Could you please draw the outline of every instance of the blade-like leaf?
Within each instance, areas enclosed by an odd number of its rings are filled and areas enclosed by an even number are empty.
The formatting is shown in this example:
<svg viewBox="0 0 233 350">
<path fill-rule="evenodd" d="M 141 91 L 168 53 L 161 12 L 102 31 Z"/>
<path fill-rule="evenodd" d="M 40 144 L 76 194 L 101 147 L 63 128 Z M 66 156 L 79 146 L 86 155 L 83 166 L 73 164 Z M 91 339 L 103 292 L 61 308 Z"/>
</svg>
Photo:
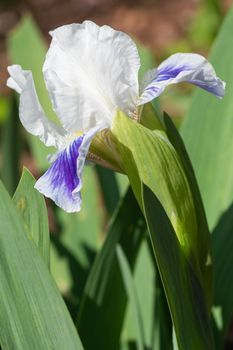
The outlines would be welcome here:
<svg viewBox="0 0 233 350">
<path fill-rule="evenodd" d="M 125 288 L 127 294 L 128 300 L 131 304 L 132 309 L 133 313 L 133 317 L 135 324 L 136 328 L 137 342 L 137 349 L 140 350 L 144 350 L 145 348 L 144 332 L 141 313 L 136 290 L 134 284 L 133 278 L 129 264 L 125 255 L 124 252 L 119 244 L 118 244 L 116 248 L 116 252 L 118 261 L 123 279 Z"/>
<path fill-rule="evenodd" d="M 206 271 L 206 260 L 209 253 L 209 246 L 206 242 L 206 238 L 199 229 L 197 223 L 197 214 L 194 199 L 189 181 L 179 153 L 170 141 L 165 131 L 157 130 L 151 130 L 131 120 L 121 113 L 118 113 L 114 120 L 112 131 L 117 139 L 117 146 L 124 162 L 125 171 L 127 172 L 135 194 L 139 203 L 142 201 L 141 186 L 141 182 L 145 183 L 156 195 L 159 199 L 164 207 L 167 214 L 172 223 L 178 239 L 187 258 L 192 265 L 194 270 L 202 284 L 208 301 L 208 290 L 204 288 L 206 274 L 212 271 Z"/>
<path fill-rule="evenodd" d="M 154 263 L 155 275 L 154 309 L 153 328 L 152 336 L 151 342 L 153 350 L 158 350 L 162 349 L 171 350 L 173 349 L 172 344 L 172 324 L 171 317 L 164 290 L 156 262 Z M 150 246 L 153 253 L 153 247 Z M 154 253 L 153 257 L 155 261 Z"/>
<path fill-rule="evenodd" d="M 109 215 L 111 215 L 114 211 L 120 198 L 119 190 L 117 181 L 116 176 L 114 172 L 110 170 L 97 165 L 95 168 L 97 173 L 98 178 L 102 192 L 103 197 L 106 210 Z"/>
<path fill-rule="evenodd" d="M 94 167 L 88 166 L 84 168 L 83 177 L 83 182 L 82 195 L 83 199 L 81 212 L 70 214 L 57 207 L 55 212 L 57 221 L 55 221 L 55 226 L 51 228 L 53 231 L 51 245 L 51 271 L 59 287 L 66 299 L 67 304 L 74 320 L 77 318 L 78 305 L 80 301 L 90 268 L 96 253 L 99 249 L 102 242 L 101 235 L 103 228 L 103 208 L 100 202 L 99 187 L 96 180 L 96 175 Z"/>
<path fill-rule="evenodd" d="M 9 193 L 12 195 L 14 192 L 18 183 L 19 177 L 19 165 L 20 143 L 20 125 L 18 117 L 18 109 L 16 100 L 13 96 L 9 102 L 10 106 L 8 113 L 8 117 L 5 123 L 2 128 L 1 133 L 1 148 L 2 156 L 1 177 Z"/>
<path fill-rule="evenodd" d="M 214 234 L 212 239 L 213 243 L 214 266 L 215 276 L 215 288 L 214 292 L 215 296 L 214 304 L 220 312 L 221 326 L 218 330 L 216 328 L 217 349 L 223 347 L 223 337 L 233 314 L 232 299 L 233 292 L 231 287 L 233 284 L 233 278 L 230 267 L 233 263 L 232 254 L 226 252 L 231 248 L 232 226 L 231 212 L 233 193 L 233 164 L 232 160 L 233 148 L 233 76 L 233 69 L 232 62 L 233 48 L 229 43 L 232 37 L 233 27 L 233 7 L 226 16 L 223 24 L 214 44 L 210 59 L 220 77 L 226 81 L 226 94 L 221 101 L 209 96 L 205 93 L 201 91 L 197 91 L 194 96 L 189 115 L 185 121 L 181 131 L 186 145 L 189 152 L 200 187 L 203 199 L 209 225 Z"/>
<path fill-rule="evenodd" d="M 35 180 L 28 170 L 24 168 L 21 178 L 15 193 L 13 197 L 13 200 L 19 212 L 22 217 L 24 224 L 24 229 L 30 239 L 32 239 L 37 246 L 46 264 L 49 266 L 49 235 L 48 222 L 47 211 L 44 198 L 38 191 L 34 189 Z"/>
<path fill-rule="evenodd" d="M 60 350 L 68 349 L 78 350 L 83 348 L 65 305 L 54 282 L 33 241 L 28 239 L 23 227 L 23 222 L 15 206 L 1 183 L 0 183 L 0 296 L 0 342 L 3 350 Z"/>
<path fill-rule="evenodd" d="M 184 169 L 187 178 L 189 182 L 192 195 L 196 212 L 197 223 L 200 239 L 201 237 L 201 243 L 199 246 L 199 257 L 201 261 L 201 265 L 206 266 L 203 270 L 204 278 L 203 277 L 205 288 L 208 292 L 208 298 L 209 306 L 211 308 L 213 297 L 212 263 L 206 264 L 207 258 L 211 261 L 211 256 L 204 253 L 210 251 L 210 235 L 209 231 L 206 217 L 200 192 L 195 175 L 193 169 L 192 165 L 186 150 L 182 139 L 172 121 L 166 113 L 164 113 L 164 118 L 163 118 L 166 129 L 167 134 L 170 141 L 173 145 L 178 153 Z"/>
<path fill-rule="evenodd" d="M 218 310 L 218 314 L 214 313 L 216 324 L 215 336 L 217 349 L 223 349 L 224 339 L 232 317 L 233 311 L 233 257 L 232 253 L 233 249 L 233 204 L 231 206 L 222 216 L 213 232 L 212 236 L 213 248 L 215 284 L 214 306 L 214 310 Z M 220 318 L 216 320 L 216 316 Z"/>
<path fill-rule="evenodd" d="M 85 348 L 86 350 L 99 349 L 103 350 L 116 349 L 118 344 L 125 313 L 126 303 L 126 296 L 124 286 L 115 253 L 116 245 L 119 243 L 124 251 L 131 268 L 133 268 L 137 254 L 145 229 L 144 219 L 130 188 L 126 194 L 110 225 L 107 237 L 102 248 L 97 256 L 91 269 L 85 289 L 83 299 L 81 303 L 78 320 L 78 329 Z M 91 337 L 89 330 L 92 329 Z"/>
<path fill-rule="evenodd" d="M 170 309 L 176 333 L 179 349 L 200 350 L 213 350 L 213 340 L 207 311 L 201 285 L 197 279 L 195 274 L 190 264 L 187 260 L 181 248 L 173 228 L 167 215 L 160 202 L 148 187 L 143 186 L 143 193 L 145 213 L 152 245 L 164 288 Z"/>
<path fill-rule="evenodd" d="M 233 29 L 233 7 L 226 17 L 226 18 L 214 45 L 210 56 L 210 60 L 219 76 L 226 81 L 226 94 L 222 100 L 220 100 L 200 90 L 196 91 L 189 114 L 184 123 L 181 131 L 197 177 L 203 199 L 209 225 L 211 229 L 215 226 L 223 212 L 228 208 L 232 201 L 233 195 L 233 164 L 232 160 L 233 148 L 233 97 L 233 68 L 232 64 L 233 48 L 229 43 L 231 42 Z"/>
</svg>

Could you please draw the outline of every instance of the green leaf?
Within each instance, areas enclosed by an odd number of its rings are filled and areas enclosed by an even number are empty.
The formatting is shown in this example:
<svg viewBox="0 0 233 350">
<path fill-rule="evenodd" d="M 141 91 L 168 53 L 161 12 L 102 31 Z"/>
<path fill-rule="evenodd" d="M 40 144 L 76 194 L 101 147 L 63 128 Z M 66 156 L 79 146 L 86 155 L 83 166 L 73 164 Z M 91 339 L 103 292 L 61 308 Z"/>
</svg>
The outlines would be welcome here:
<svg viewBox="0 0 233 350">
<path fill-rule="evenodd" d="M 135 122 L 121 113 L 118 113 L 114 120 L 112 131 L 116 138 L 119 151 L 124 162 L 124 166 L 138 201 L 142 205 L 141 181 L 152 190 L 162 203 L 168 216 L 171 221 L 179 241 L 185 254 L 192 265 L 195 272 L 203 287 L 205 284 L 204 279 L 206 276 L 206 262 L 209 252 L 209 247 L 205 245 L 206 237 L 201 237 L 197 224 L 196 209 L 189 182 L 184 169 L 180 156 L 168 138 L 165 132 L 160 130 L 150 130 Z M 205 291 L 208 296 L 208 290 Z M 203 243 L 205 249 L 202 247 Z"/>
<path fill-rule="evenodd" d="M 2 155 L 1 176 L 2 180 L 10 194 L 13 194 L 15 190 L 19 180 L 19 165 L 20 143 L 20 125 L 18 115 L 18 109 L 16 100 L 14 97 L 9 100 L 10 108 L 9 106 L 8 117 L 5 123 L 2 128 L 2 134 L 1 147 Z"/>
<path fill-rule="evenodd" d="M 106 239 L 101 249 L 96 258 L 89 274 L 79 312 L 78 319 L 78 329 L 85 348 L 87 350 L 96 349 L 107 350 L 116 348 L 119 341 L 126 308 L 126 296 L 124 286 L 119 268 L 115 251 L 117 244 L 120 244 L 125 253 L 131 269 L 133 268 L 135 261 L 145 229 L 145 223 L 141 212 L 130 188 L 126 194 L 111 222 Z M 92 329 L 91 337 L 89 330 Z"/>
<path fill-rule="evenodd" d="M 110 170 L 97 165 L 95 167 L 102 192 L 106 210 L 109 215 L 113 213 L 120 198 L 119 190 L 117 181 L 116 176 L 114 172 Z"/>
<path fill-rule="evenodd" d="M 61 209 L 55 206 L 55 227 L 51 228 L 52 232 L 51 251 L 51 272 L 65 299 L 73 318 L 77 318 L 78 307 L 83 291 L 89 271 L 96 253 L 100 248 L 103 239 L 101 235 L 103 231 L 104 213 L 104 209 L 100 203 L 99 187 L 96 178 L 96 173 L 93 166 L 86 166 L 83 173 L 82 204 L 82 210 L 77 213 L 67 213 Z"/>
<path fill-rule="evenodd" d="M 197 91 L 194 96 L 189 115 L 185 121 L 181 131 L 193 165 L 198 181 L 203 199 L 209 225 L 214 234 L 212 239 L 213 243 L 214 269 L 215 274 L 214 299 L 214 315 L 219 314 L 220 323 L 215 332 L 218 349 L 223 347 L 223 339 L 233 313 L 232 300 L 232 293 L 233 277 L 231 273 L 233 261 L 232 260 L 232 254 L 227 253 L 231 246 L 232 228 L 231 213 L 233 193 L 233 164 L 232 160 L 233 148 L 233 83 L 233 71 L 232 62 L 233 48 L 229 43 L 232 37 L 233 25 L 233 7 L 226 16 L 221 29 L 216 39 L 210 56 L 210 60 L 219 76 L 226 81 L 226 94 L 221 101 L 201 91 Z"/>
<path fill-rule="evenodd" d="M 213 232 L 212 237 L 213 248 L 214 268 L 215 295 L 214 296 L 214 317 L 216 325 L 215 332 L 216 348 L 222 350 L 227 329 L 229 328 L 232 317 L 233 311 L 233 268 L 232 270 L 233 262 L 233 257 L 232 253 L 233 249 L 233 204 L 222 216 Z"/>
<path fill-rule="evenodd" d="M 133 278 L 130 267 L 124 252 L 119 244 L 116 247 L 116 252 L 118 261 L 123 279 L 125 288 L 127 294 L 128 300 L 131 305 L 133 313 L 133 319 L 135 323 L 137 339 L 137 349 L 140 350 L 144 350 L 145 348 L 144 332 L 141 313 L 137 294 Z"/>
<path fill-rule="evenodd" d="M 155 66 L 155 58 L 151 51 L 141 43 L 137 42 L 136 41 L 138 51 L 139 53 L 141 64 L 141 66 L 139 72 L 139 79 L 142 80 L 145 74 L 149 69 L 153 69 Z"/>
<path fill-rule="evenodd" d="M 83 348 L 73 323 L 57 288 L 49 273 L 48 269 L 38 251 L 33 240 L 29 240 L 23 227 L 23 222 L 11 199 L 4 188 L 0 183 L 0 277 L 1 281 L 0 288 L 0 342 L 3 350 L 53 350 L 62 350 L 67 349 L 72 350 L 82 350 Z"/>
<path fill-rule="evenodd" d="M 205 288 L 204 288 L 207 292 L 207 297 L 210 308 L 213 300 L 213 287 L 212 268 L 210 248 L 210 235 L 208 227 L 207 220 L 205 213 L 201 196 L 193 168 L 186 150 L 183 141 L 178 132 L 172 121 L 165 112 L 163 120 L 166 128 L 166 132 L 170 141 L 178 153 L 184 170 L 189 183 L 192 194 L 193 199 L 196 212 L 197 226 L 201 244 L 199 246 L 199 258 L 203 267 L 202 271 L 203 273 L 203 280 Z M 208 264 L 206 264 L 206 260 L 210 260 Z"/>
<path fill-rule="evenodd" d="M 226 81 L 226 94 L 222 100 L 216 98 L 205 92 L 200 89 L 195 93 L 189 114 L 184 123 L 181 132 L 183 137 L 195 171 L 200 188 L 209 225 L 212 230 L 217 223 L 222 213 L 229 207 L 232 202 L 233 194 L 233 164 L 232 160 L 233 148 L 233 97 L 233 68 L 232 64 L 233 48 L 230 44 L 233 30 L 233 7 L 226 17 L 218 36 L 215 42 L 210 56 L 210 60 L 219 76 Z"/>
<path fill-rule="evenodd" d="M 159 274 L 157 266 L 155 262 L 154 266 L 155 272 L 155 278 L 154 313 L 154 317 L 152 339 L 152 350 L 158 350 L 162 349 L 171 350 L 173 349 L 172 344 L 172 323 L 170 314 L 166 298 L 161 279 Z M 153 250 L 153 247 L 150 248 Z M 153 256 L 154 258 L 154 253 Z"/>
<path fill-rule="evenodd" d="M 206 307 L 205 300 L 201 286 L 192 267 L 185 256 L 181 248 L 176 235 L 168 217 L 159 200 L 149 188 L 143 185 L 143 193 L 145 214 L 152 245 L 163 284 L 170 310 L 175 329 L 178 345 L 180 350 L 186 349 L 193 350 L 213 350 L 214 346 L 212 336 L 207 308 Z"/>
<path fill-rule="evenodd" d="M 151 246 L 146 239 L 142 243 L 139 250 L 137 254 L 137 258 L 133 272 L 133 280 L 136 292 L 138 299 L 140 310 L 140 314 L 142 319 L 144 334 L 145 348 L 151 349 L 152 340 L 153 325 L 153 321 L 156 314 L 156 318 L 158 310 L 154 311 L 154 301 L 156 293 L 155 286 L 155 275 L 154 264 L 152 258 L 154 261 L 154 255 L 151 255 L 149 247 Z M 135 326 L 135 321 L 133 317 L 134 312 L 131 303 L 128 303 L 124 323 L 122 328 L 121 339 L 121 344 L 128 344 L 130 349 L 134 344 L 136 345 L 138 337 L 137 330 Z"/>
<path fill-rule="evenodd" d="M 134 270 L 134 282 L 139 301 L 142 319 L 146 344 L 146 348 L 151 348 L 152 340 L 152 335 L 154 331 L 153 327 L 154 325 L 154 319 L 157 318 L 158 313 L 157 313 L 159 309 L 155 310 L 155 300 L 157 296 L 157 290 L 155 284 L 156 273 L 154 261 L 154 255 L 151 254 L 150 249 L 151 246 L 148 240 L 143 241 L 138 254 L 137 259 Z M 136 339 L 137 335 L 135 331 L 135 327 L 133 328 L 132 322 L 131 318 L 131 328 L 133 331 L 134 339 Z M 129 317 L 132 312 L 129 306 L 128 311 Z M 131 337 L 130 333 L 128 332 Z"/>
<path fill-rule="evenodd" d="M 50 255 L 49 246 L 49 233 L 47 211 L 44 198 L 34 187 L 36 181 L 28 170 L 24 168 L 21 178 L 13 198 L 14 203 L 22 218 L 24 223 L 24 229 L 29 239 L 32 239 L 37 246 L 46 264 L 49 266 Z"/>
</svg>

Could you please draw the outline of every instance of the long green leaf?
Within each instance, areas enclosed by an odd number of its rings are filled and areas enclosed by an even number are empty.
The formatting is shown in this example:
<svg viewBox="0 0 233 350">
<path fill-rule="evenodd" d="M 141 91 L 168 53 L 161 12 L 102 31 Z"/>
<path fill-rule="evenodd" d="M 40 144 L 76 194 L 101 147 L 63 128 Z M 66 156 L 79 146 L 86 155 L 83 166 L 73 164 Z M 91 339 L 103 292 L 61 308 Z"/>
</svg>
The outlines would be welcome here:
<svg viewBox="0 0 233 350">
<path fill-rule="evenodd" d="M 103 227 L 104 210 L 100 204 L 99 187 L 96 180 L 96 175 L 94 167 L 89 166 L 84 168 L 83 177 L 82 200 L 83 199 L 81 212 L 70 214 L 55 206 L 55 227 L 52 228 L 51 253 L 51 271 L 57 283 L 65 298 L 73 319 L 77 318 L 78 305 L 80 301 L 90 268 L 96 253 L 100 248 L 102 241 L 101 235 Z"/>
<path fill-rule="evenodd" d="M 229 43 L 231 42 L 233 29 L 233 8 L 228 14 L 213 47 L 210 60 L 215 68 L 217 73 L 222 79 L 226 81 L 226 94 L 221 101 L 200 90 L 195 93 L 189 114 L 184 123 L 181 132 L 183 137 L 195 171 L 203 199 L 210 228 L 213 229 L 222 213 L 228 208 L 232 201 L 233 195 L 233 164 L 232 160 L 233 148 L 233 83 L 233 68 L 232 64 L 233 48 Z"/>
<path fill-rule="evenodd" d="M 226 253 L 231 245 L 232 221 L 230 213 L 231 212 L 233 193 L 233 164 L 232 160 L 233 148 L 233 72 L 232 62 L 233 49 L 229 42 L 231 41 L 233 29 L 233 7 L 227 15 L 215 42 L 210 56 L 210 60 L 213 64 L 219 76 L 226 81 L 226 94 L 221 101 L 209 96 L 205 93 L 201 91 L 196 92 L 194 96 L 189 115 L 185 121 L 181 131 L 192 161 L 197 178 L 199 183 L 210 228 L 214 233 L 212 238 L 213 242 L 213 246 L 215 281 L 214 299 L 215 309 L 220 311 L 220 324 L 215 332 L 218 349 L 223 347 L 223 337 L 226 331 L 233 313 L 232 301 L 233 289 L 233 277 L 228 266 L 233 266 L 233 261 L 232 254 Z"/>
<path fill-rule="evenodd" d="M 156 262 L 156 260 L 154 264 L 155 276 L 154 299 L 154 312 L 152 333 L 151 340 L 151 348 L 154 350 L 158 350 L 162 349 L 171 350 L 173 349 L 172 344 L 172 324 L 171 317 L 164 290 L 161 279 Z M 153 247 L 151 245 L 148 241 L 150 247 L 153 254 L 153 258 L 155 259 L 153 251 Z"/>
<path fill-rule="evenodd" d="M 126 304 L 126 296 L 124 287 L 115 252 L 116 245 L 120 244 L 126 255 L 131 268 L 133 268 L 137 254 L 145 229 L 145 225 L 143 217 L 130 188 L 127 192 L 112 221 L 106 239 L 102 248 L 95 260 L 88 278 L 80 308 L 78 319 L 78 329 L 85 348 L 86 350 L 99 349 L 104 350 L 117 349 L 124 319 Z M 89 329 L 93 329 L 90 337 Z"/>
<path fill-rule="evenodd" d="M 152 245 L 161 277 L 171 313 L 176 333 L 178 344 L 180 350 L 213 350 L 214 348 L 210 324 L 201 285 L 197 279 L 195 274 L 190 264 L 187 260 L 181 248 L 173 228 L 167 215 L 160 202 L 148 187 L 143 186 L 143 193 L 145 212 L 148 227 Z"/>
<path fill-rule="evenodd" d="M 28 170 L 24 168 L 21 178 L 15 193 L 13 197 L 13 200 L 19 212 L 22 217 L 24 224 L 24 228 L 27 233 L 28 237 L 34 241 L 38 248 L 46 264 L 49 266 L 49 257 L 50 253 L 49 248 L 49 235 L 48 222 L 47 211 L 44 198 L 38 191 L 34 189 L 35 180 Z"/>
<path fill-rule="evenodd" d="M 164 207 L 172 223 L 183 250 L 202 284 L 208 301 L 208 295 L 209 291 L 205 288 L 205 278 L 207 273 L 211 273 L 211 271 L 206 271 L 206 262 L 209 251 L 209 247 L 206 243 L 206 238 L 199 229 L 195 202 L 192 194 L 191 185 L 188 178 L 179 153 L 169 139 L 165 131 L 157 130 L 151 130 L 139 124 L 132 121 L 121 113 L 115 117 L 112 130 L 117 139 L 117 146 L 124 162 L 124 166 L 129 178 L 136 196 L 139 203 L 142 201 L 141 186 L 141 182 L 145 183 L 156 195 L 159 199 Z"/>
<path fill-rule="evenodd" d="M 114 211 L 120 198 L 119 190 L 117 181 L 116 176 L 114 172 L 110 170 L 97 165 L 95 168 L 97 173 L 98 178 L 102 193 L 106 210 L 109 215 L 111 215 Z"/>
<path fill-rule="evenodd" d="M 213 299 L 213 289 L 212 268 L 210 246 L 210 235 L 209 231 L 206 217 L 200 192 L 190 159 L 189 158 L 182 139 L 176 128 L 169 117 L 165 112 L 163 118 L 166 129 L 167 134 L 170 141 L 173 145 L 178 153 L 190 185 L 196 213 L 198 232 L 199 230 L 199 236 L 201 239 L 201 243 L 199 246 L 199 257 L 202 266 L 206 267 L 203 269 L 205 290 L 207 290 L 209 307 L 211 307 Z M 208 264 L 206 264 L 206 260 L 210 260 Z M 209 251 L 208 255 L 204 254 Z"/>
<path fill-rule="evenodd" d="M 233 204 L 222 216 L 213 232 L 212 236 L 213 248 L 215 284 L 214 307 L 214 313 L 216 325 L 215 331 L 216 349 L 222 349 L 224 344 L 224 338 L 232 317 L 233 311 L 233 258 L 232 254 L 233 248 Z"/>
<path fill-rule="evenodd" d="M 124 283 L 125 288 L 127 293 L 128 300 L 131 304 L 133 313 L 133 317 L 135 324 L 136 328 L 137 342 L 137 349 L 139 350 L 143 350 L 145 347 L 144 331 L 143 326 L 141 312 L 138 300 L 138 298 L 133 278 L 129 264 L 123 250 L 122 249 L 120 245 L 117 245 L 116 250 L 117 257 L 119 264 Z"/>
<path fill-rule="evenodd" d="M 16 188 L 19 178 L 19 166 L 20 144 L 20 125 L 18 117 L 18 109 L 16 100 L 13 96 L 9 101 L 10 107 L 8 113 L 8 117 L 2 128 L 1 133 L 1 147 L 2 155 L 1 178 L 4 183 L 10 194 L 13 194 Z"/>
<path fill-rule="evenodd" d="M 0 342 L 3 350 L 62 350 L 67 349 L 72 350 L 82 350 L 83 348 L 73 323 L 56 286 L 50 275 L 47 267 L 43 261 L 33 241 L 28 239 L 23 227 L 23 222 L 11 199 L 4 188 L 0 183 L 0 296 Z"/>
</svg>

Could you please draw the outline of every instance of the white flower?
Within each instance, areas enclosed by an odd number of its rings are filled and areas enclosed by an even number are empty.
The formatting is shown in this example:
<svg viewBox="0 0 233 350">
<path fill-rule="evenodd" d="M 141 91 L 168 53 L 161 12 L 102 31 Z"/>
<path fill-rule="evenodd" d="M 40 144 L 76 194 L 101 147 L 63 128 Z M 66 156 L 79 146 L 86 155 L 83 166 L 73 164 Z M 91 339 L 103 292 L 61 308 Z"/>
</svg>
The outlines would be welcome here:
<svg viewBox="0 0 233 350">
<path fill-rule="evenodd" d="M 44 77 L 54 109 L 60 120 L 62 126 L 57 126 L 46 118 L 37 97 L 31 72 L 22 70 L 21 66 L 15 65 L 8 67 L 10 76 L 7 85 L 17 91 L 20 95 L 19 113 L 21 122 L 30 133 L 37 136 L 48 146 L 55 146 L 58 150 L 57 157 L 49 169 L 37 182 L 35 186 L 44 195 L 53 199 L 60 207 L 69 212 L 79 211 L 81 207 L 81 197 L 80 192 L 82 185 L 81 174 L 91 141 L 97 132 L 105 128 L 110 128 L 117 110 L 121 110 L 130 117 L 137 113 L 138 107 L 150 101 L 161 94 L 167 85 L 187 81 L 205 89 L 219 97 L 224 96 L 225 84 L 216 75 L 212 65 L 203 57 L 196 54 L 176 54 L 167 59 L 156 69 L 149 71 L 140 86 L 138 79 L 138 73 L 140 66 L 140 61 L 136 45 L 127 34 L 115 30 L 108 26 L 101 27 L 90 21 L 86 21 L 81 24 L 65 25 L 51 32 L 52 40 L 43 68 Z"/>
</svg>

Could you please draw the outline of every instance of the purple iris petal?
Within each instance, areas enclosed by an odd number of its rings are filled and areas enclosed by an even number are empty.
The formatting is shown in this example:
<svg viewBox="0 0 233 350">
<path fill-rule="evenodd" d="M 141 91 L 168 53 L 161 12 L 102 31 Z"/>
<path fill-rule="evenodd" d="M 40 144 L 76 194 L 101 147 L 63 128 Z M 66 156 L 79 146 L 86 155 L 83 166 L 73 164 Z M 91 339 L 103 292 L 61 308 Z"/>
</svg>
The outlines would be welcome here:
<svg viewBox="0 0 233 350">
<path fill-rule="evenodd" d="M 145 87 L 140 97 L 139 105 L 144 104 L 159 96 L 168 85 L 183 82 L 188 82 L 204 89 L 220 98 L 224 96 L 225 90 L 225 83 L 221 79 L 217 77 L 212 65 L 202 56 L 195 54 L 174 54 L 162 63 L 158 68 L 148 72 L 145 77 L 144 82 Z"/>
<path fill-rule="evenodd" d="M 35 188 L 37 189 L 47 197 L 51 198 L 57 205 L 61 207 L 65 210 L 69 212 L 79 211 L 81 204 L 81 196 L 79 191 L 74 197 L 72 193 L 77 187 L 81 187 L 81 179 L 78 175 L 77 168 L 77 160 L 80 156 L 80 148 L 82 144 L 83 140 L 83 135 L 73 141 L 70 145 L 59 154 L 57 158 L 51 166 L 47 171 L 36 183 Z"/>
<path fill-rule="evenodd" d="M 85 161 L 89 148 L 91 142 L 96 133 L 103 129 L 105 125 L 101 124 L 90 129 L 88 132 L 77 138 L 72 142 L 62 151 L 58 155 L 56 159 L 51 166 L 43 176 L 39 178 L 35 185 L 35 188 L 47 197 L 51 198 L 55 203 L 67 212 L 73 212 L 80 211 L 82 199 L 81 200 L 82 174 Z"/>
</svg>

